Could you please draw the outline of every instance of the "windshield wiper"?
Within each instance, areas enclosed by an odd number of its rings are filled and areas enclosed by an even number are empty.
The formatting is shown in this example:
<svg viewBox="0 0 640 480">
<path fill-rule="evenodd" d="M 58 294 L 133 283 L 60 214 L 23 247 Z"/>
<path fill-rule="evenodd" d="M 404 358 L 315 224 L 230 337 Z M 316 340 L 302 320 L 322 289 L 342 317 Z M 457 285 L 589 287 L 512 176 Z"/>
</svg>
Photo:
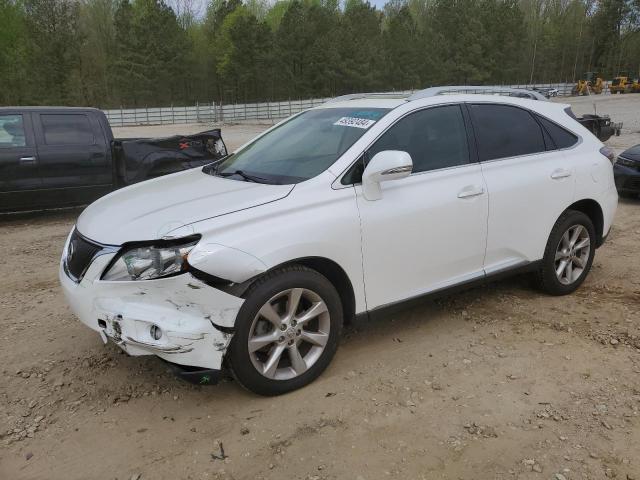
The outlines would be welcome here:
<svg viewBox="0 0 640 480">
<path fill-rule="evenodd" d="M 251 175 L 246 173 L 241 170 L 237 170 L 230 172 L 221 172 L 217 174 L 222 177 L 227 177 L 237 175 L 241 177 L 246 181 L 257 183 L 270 183 L 267 179 L 262 177 Z"/>
<path fill-rule="evenodd" d="M 203 168 L 204 173 L 215 176 L 217 174 L 221 164 L 225 161 L 230 157 L 234 155 L 234 153 L 231 153 L 207 165 Z"/>
</svg>

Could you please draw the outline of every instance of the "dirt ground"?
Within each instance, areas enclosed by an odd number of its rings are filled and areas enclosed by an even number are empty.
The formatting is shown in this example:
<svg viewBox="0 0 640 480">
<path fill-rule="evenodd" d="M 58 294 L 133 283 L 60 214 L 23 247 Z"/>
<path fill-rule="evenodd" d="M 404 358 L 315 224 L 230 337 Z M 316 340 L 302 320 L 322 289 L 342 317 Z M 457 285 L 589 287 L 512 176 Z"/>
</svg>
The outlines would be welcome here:
<svg viewBox="0 0 640 480">
<path fill-rule="evenodd" d="M 78 322 L 67 307 L 58 286 L 57 267 L 63 243 L 79 212 L 73 211 L 5 218 L 0 223 L 0 248 L 4 252 L 0 280 L 0 479 L 349 479 L 356 480 L 387 479 L 640 479 L 640 253 L 640 201 L 621 200 L 611 237 L 597 253 L 591 275 L 574 295 L 559 298 L 542 295 L 531 288 L 526 278 L 514 278 L 423 305 L 386 318 L 347 329 L 334 362 L 316 382 L 299 391 L 275 398 L 262 398 L 246 392 L 230 380 L 213 387 L 195 387 L 178 380 L 155 358 L 129 358 Z M 640 95 L 598 98 L 598 110 L 626 123 L 623 135 L 609 141 L 618 151 L 640 141 Z M 223 126 L 223 135 L 232 148 L 262 129 L 264 125 Z M 202 130 L 202 126 L 145 127 L 115 134 L 122 136 L 164 134 Z M 576 114 L 592 111 L 593 98 L 572 100 Z"/>
</svg>

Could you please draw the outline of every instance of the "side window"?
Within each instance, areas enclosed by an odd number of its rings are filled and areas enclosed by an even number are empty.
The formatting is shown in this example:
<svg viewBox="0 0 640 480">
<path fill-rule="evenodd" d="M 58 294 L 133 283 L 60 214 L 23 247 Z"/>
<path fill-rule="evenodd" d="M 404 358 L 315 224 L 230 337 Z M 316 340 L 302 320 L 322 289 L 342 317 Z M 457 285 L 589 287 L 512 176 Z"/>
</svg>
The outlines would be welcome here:
<svg viewBox="0 0 640 480">
<path fill-rule="evenodd" d="M 22 147 L 26 146 L 26 140 L 23 122 L 23 117 L 19 113 L 14 115 L 0 115 L 0 148 Z"/>
<path fill-rule="evenodd" d="M 481 161 L 524 155 L 546 151 L 546 148 L 541 127 L 529 112 L 521 108 L 505 105 L 483 104 L 475 104 L 470 106 L 478 145 L 478 151 Z"/>
<path fill-rule="evenodd" d="M 578 140 L 577 136 L 545 118 L 536 114 L 538 120 L 552 139 L 556 149 L 561 149 L 568 148 L 576 144 Z"/>
<path fill-rule="evenodd" d="M 94 135 L 88 117 L 82 114 L 41 114 L 40 119 L 44 134 L 45 143 L 48 145 L 94 145 Z"/>
<path fill-rule="evenodd" d="M 399 150 L 408 152 L 411 156 L 413 163 L 413 173 L 420 172 L 462 165 L 469 163 L 469 152 L 465 125 L 460 106 L 455 105 L 430 108 L 413 113 L 403 118 L 386 131 L 367 152 L 367 159 L 371 159 L 376 154 L 385 150 Z"/>
</svg>

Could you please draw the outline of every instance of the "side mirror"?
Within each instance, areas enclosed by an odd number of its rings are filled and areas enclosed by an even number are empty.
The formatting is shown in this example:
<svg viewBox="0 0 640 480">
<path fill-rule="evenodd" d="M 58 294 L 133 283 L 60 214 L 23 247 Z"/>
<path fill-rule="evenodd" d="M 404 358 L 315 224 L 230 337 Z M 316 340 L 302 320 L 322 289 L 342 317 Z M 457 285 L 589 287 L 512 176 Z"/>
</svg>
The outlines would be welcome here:
<svg viewBox="0 0 640 480">
<path fill-rule="evenodd" d="M 395 150 L 388 150 L 377 153 L 370 161 L 363 173 L 362 180 L 363 194 L 366 199 L 372 201 L 382 199 L 381 183 L 385 181 L 401 179 L 407 177 L 411 174 L 413 166 L 411 157 L 407 152 Z"/>
</svg>

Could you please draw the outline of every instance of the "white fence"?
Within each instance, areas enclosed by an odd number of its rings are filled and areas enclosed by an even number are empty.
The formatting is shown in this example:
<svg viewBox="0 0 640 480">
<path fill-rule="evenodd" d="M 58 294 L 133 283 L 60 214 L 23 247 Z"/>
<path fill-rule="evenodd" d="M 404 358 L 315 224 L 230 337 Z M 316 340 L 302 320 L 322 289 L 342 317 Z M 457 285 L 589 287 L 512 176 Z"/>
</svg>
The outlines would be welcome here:
<svg viewBox="0 0 640 480">
<path fill-rule="evenodd" d="M 112 127 L 149 125 L 204 123 L 214 123 L 259 120 L 273 120 L 285 118 L 291 115 L 326 102 L 328 98 L 291 100 L 275 102 L 232 104 L 201 103 L 193 106 L 125 109 L 113 109 L 104 111 Z M 573 84 L 567 83 L 554 84 L 512 85 L 501 87 L 518 88 L 558 88 L 558 96 L 570 96 Z M 494 86 L 498 89 L 502 86 Z"/>
<path fill-rule="evenodd" d="M 319 105 L 327 101 L 327 98 L 317 99 L 295 100 L 276 102 L 253 103 L 239 104 L 220 104 L 210 103 L 179 107 L 174 106 L 157 108 L 115 109 L 104 111 L 112 127 L 145 125 L 234 122 L 238 121 L 282 119 L 299 112 Z"/>
</svg>

